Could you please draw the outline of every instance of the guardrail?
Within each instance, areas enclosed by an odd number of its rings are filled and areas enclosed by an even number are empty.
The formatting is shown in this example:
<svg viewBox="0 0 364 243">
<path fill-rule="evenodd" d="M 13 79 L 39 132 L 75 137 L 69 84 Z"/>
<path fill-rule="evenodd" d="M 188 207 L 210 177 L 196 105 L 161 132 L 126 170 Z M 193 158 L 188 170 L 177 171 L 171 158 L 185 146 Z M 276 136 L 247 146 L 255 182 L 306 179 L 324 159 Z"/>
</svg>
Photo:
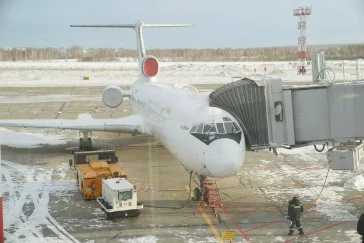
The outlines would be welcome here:
<svg viewBox="0 0 364 243">
<path fill-rule="evenodd" d="M 360 59 L 356 59 L 358 60 L 346 60 L 342 61 L 342 74 L 343 78 L 341 78 L 345 81 L 356 81 L 363 80 L 364 78 L 364 60 Z"/>
</svg>

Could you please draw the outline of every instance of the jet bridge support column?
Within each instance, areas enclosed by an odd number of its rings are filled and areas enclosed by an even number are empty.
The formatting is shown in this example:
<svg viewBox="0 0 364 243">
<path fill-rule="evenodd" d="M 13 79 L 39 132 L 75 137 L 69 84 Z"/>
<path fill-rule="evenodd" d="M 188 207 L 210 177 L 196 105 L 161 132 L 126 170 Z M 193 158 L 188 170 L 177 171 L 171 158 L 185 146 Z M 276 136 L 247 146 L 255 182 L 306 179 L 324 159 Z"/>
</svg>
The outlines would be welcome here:
<svg viewBox="0 0 364 243">
<path fill-rule="evenodd" d="M 323 80 L 325 80 L 325 71 L 324 73 L 325 65 L 325 60 L 324 53 L 322 52 L 319 54 L 315 54 L 311 56 L 312 75 L 313 84 L 314 83 L 319 83 Z"/>
</svg>

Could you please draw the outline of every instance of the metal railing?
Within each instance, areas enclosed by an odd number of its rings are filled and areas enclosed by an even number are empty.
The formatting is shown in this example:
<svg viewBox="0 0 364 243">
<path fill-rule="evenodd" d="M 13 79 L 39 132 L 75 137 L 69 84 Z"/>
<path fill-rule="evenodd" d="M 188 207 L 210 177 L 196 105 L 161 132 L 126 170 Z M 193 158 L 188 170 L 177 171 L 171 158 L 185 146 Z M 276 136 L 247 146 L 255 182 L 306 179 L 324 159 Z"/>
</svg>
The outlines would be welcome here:
<svg viewBox="0 0 364 243">
<path fill-rule="evenodd" d="M 342 61 L 342 72 L 341 70 L 342 76 L 342 80 L 347 81 L 356 81 L 363 80 L 364 78 L 364 72 L 363 74 L 364 68 L 364 61 L 361 59 L 358 59 L 354 60 L 346 60 Z"/>
</svg>

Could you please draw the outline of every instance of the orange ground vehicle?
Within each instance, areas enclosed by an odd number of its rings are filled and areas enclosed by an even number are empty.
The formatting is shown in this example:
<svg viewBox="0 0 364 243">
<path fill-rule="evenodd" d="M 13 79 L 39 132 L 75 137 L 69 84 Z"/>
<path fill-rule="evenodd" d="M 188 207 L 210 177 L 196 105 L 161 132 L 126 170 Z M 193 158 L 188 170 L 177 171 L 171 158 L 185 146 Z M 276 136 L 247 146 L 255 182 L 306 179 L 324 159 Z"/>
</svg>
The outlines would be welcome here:
<svg viewBox="0 0 364 243">
<path fill-rule="evenodd" d="M 117 164 L 118 159 L 115 155 L 115 150 L 97 150 L 95 151 L 84 151 L 74 152 L 74 162 L 70 159 L 70 166 L 75 168 L 76 172 L 76 180 L 84 199 L 95 199 L 101 194 L 102 190 L 102 179 L 113 178 L 123 178 L 127 179 L 127 175 L 125 171 Z"/>
</svg>

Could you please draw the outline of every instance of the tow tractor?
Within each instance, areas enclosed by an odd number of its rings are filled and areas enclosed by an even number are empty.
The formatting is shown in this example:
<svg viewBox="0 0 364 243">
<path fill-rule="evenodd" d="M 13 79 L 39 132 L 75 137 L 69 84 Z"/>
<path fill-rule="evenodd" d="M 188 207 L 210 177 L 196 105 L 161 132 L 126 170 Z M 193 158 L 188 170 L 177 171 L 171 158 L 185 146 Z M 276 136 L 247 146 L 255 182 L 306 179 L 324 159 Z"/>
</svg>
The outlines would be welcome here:
<svg viewBox="0 0 364 243">
<path fill-rule="evenodd" d="M 110 178 L 126 178 L 127 176 L 126 172 L 117 164 L 118 159 L 115 155 L 115 150 L 97 150 L 93 151 L 78 151 L 73 153 L 74 157 L 74 160 L 71 159 L 69 162 L 70 167 L 74 167 L 76 171 L 76 180 L 84 199 L 95 199 L 101 194 L 102 188 L 102 180 Z"/>
<path fill-rule="evenodd" d="M 104 211 L 105 219 L 110 220 L 114 218 L 122 217 L 130 217 L 139 216 L 143 207 L 143 205 L 137 201 L 137 195 L 136 186 L 132 184 L 124 178 L 112 178 L 108 179 L 102 179 L 102 195 L 95 200 L 100 204 L 103 213 Z"/>
</svg>

